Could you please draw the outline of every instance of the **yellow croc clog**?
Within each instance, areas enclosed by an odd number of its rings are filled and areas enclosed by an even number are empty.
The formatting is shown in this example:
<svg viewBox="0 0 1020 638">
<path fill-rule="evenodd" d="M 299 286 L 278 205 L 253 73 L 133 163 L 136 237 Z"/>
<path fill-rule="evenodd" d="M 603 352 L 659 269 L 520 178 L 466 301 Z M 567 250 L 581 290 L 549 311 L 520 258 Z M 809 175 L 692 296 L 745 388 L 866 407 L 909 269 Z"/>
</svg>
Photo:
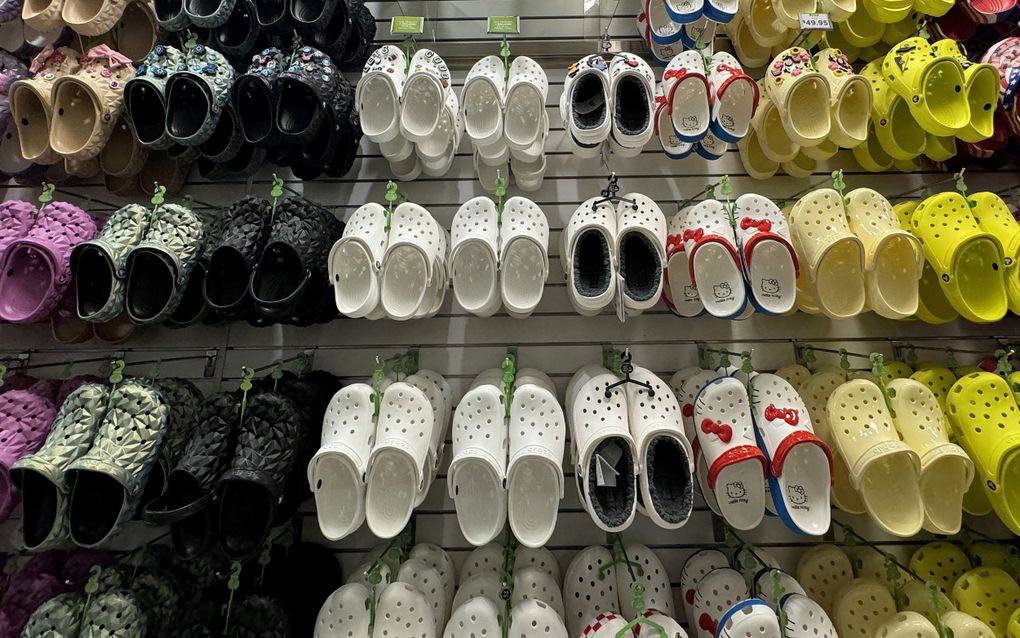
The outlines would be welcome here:
<svg viewBox="0 0 1020 638">
<path fill-rule="evenodd" d="M 962 448 L 949 440 L 949 427 L 935 395 L 923 383 L 910 379 L 896 379 L 887 384 L 896 394 L 889 400 L 894 413 L 893 422 L 903 441 L 919 455 L 921 463 L 920 485 L 925 514 L 924 528 L 931 533 L 950 535 L 958 533 L 962 523 L 962 499 L 974 477 L 974 465 Z"/>
<path fill-rule="evenodd" d="M 913 0 L 862 0 L 862 5 L 871 18 L 882 24 L 893 24 L 901 21 L 908 17 L 913 6 Z"/>
<path fill-rule="evenodd" d="M 923 384 L 931 391 L 939 405 L 939 408 L 944 414 L 946 407 L 945 403 L 950 389 L 955 382 L 957 378 L 951 369 L 939 366 L 930 365 L 913 373 L 910 378 Z"/>
<path fill-rule="evenodd" d="M 924 155 L 933 161 L 938 162 L 943 162 L 955 156 L 957 151 L 955 137 L 951 136 L 937 136 L 927 132 L 927 140 L 925 148 Z"/>
<path fill-rule="evenodd" d="M 909 567 L 916 575 L 924 580 L 934 582 L 942 592 L 948 593 L 952 592 L 955 583 L 963 574 L 972 569 L 971 561 L 959 546 L 943 541 L 936 541 L 925 545 L 917 549 L 911 557 Z"/>
<path fill-rule="evenodd" d="M 995 633 L 984 623 L 967 613 L 956 610 L 957 611 L 948 611 L 942 614 L 941 619 L 944 625 L 953 632 L 953 638 L 995 638 Z"/>
<path fill-rule="evenodd" d="M 880 387 L 865 380 L 852 380 L 838 387 L 829 398 L 827 406 L 828 418 L 837 447 L 849 466 L 851 484 L 859 491 L 872 520 L 888 533 L 902 537 L 909 537 L 921 530 L 924 520 L 924 511 L 920 488 L 920 458 L 916 452 L 899 439 Z M 896 485 L 896 489 L 890 489 L 890 485 Z"/>
<path fill-rule="evenodd" d="M 995 567 L 1011 573 L 1020 558 L 1020 551 L 1016 546 L 993 542 L 978 542 L 970 546 L 970 551 L 975 567 Z"/>
<path fill-rule="evenodd" d="M 764 155 L 773 162 L 779 163 L 793 160 L 799 154 L 800 146 L 791 140 L 783 124 L 781 114 L 773 102 L 769 99 L 764 87 L 764 82 L 759 81 L 759 103 L 751 122 L 751 128 L 757 133 L 758 141 Z"/>
<path fill-rule="evenodd" d="M 845 382 L 843 373 L 833 371 L 818 371 L 805 381 L 800 393 L 807 407 L 815 432 L 829 447 L 832 452 L 832 467 L 833 481 L 830 491 L 830 498 L 835 506 L 846 512 L 854 514 L 864 514 L 866 510 L 863 500 L 851 483 L 847 464 L 836 446 L 828 418 L 827 403 L 833 391 Z"/>
<path fill-rule="evenodd" d="M 866 141 L 872 108 L 872 91 L 869 81 L 855 73 L 846 55 L 838 49 L 825 49 L 815 55 L 815 66 L 829 84 L 831 100 L 830 105 L 832 122 L 829 139 L 843 148 L 852 148 Z"/>
<path fill-rule="evenodd" d="M 895 161 L 885 150 L 877 136 L 875 121 L 869 120 L 867 136 L 865 142 L 852 148 L 852 151 L 855 159 L 861 167 L 870 172 L 883 172 L 892 168 Z"/>
<path fill-rule="evenodd" d="M 875 638 L 938 638 L 940 634 L 933 623 L 919 613 L 912 611 L 902 611 L 895 614 L 884 622 L 874 634 Z"/>
<path fill-rule="evenodd" d="M 818 0 L 818 7 L 820 12 L 829 14 L 831 21 L 834 23 L 843 22 L 856 12 L 857 8 L 857 4 L 856 0 Z"/>
<path fill-rule="evenodd" d="M 865 277 L 868 307 L 881 316 L 892 319 L 903 319 L 916 314 L 919 301 L 918 288 L 924 262 L 924 254 L 919 240 L 900 226 L 899 221 L 890 203 L 880 194 L 872 189 L 862 188 L 851 191 L 847 196 L 847 208 L 850 230 L 862 241 L 865 251 Z"/>
<path fill-rule="evenodd" d="M 862 48 L 860 54 L 860 59 L 868 61 L 879 59 L 884 57 L 892 47 L 883 41 L 867 47 Z"/>
<path fill-rule="evenodd" d="M 1002 244 L 995 236 L 981 230 L 966 200 L 956 192 L 943 192 L 928 198 L 911 215 L 911 232 L 920 238 L 923 244 L 927 262 L 938 276 L 943 292 L 954 308 L 968 320 L 978 323 L 999 321 L 1006 313 L 1008 304 L 1004 278 L 1004 260 Z"/>
<path fill-rule="evenodd" d="M 956 319 L 959 315 L 949 302 L 942 289 L 938 276 L 926 259 L 919 284 L 919 304 L 917 314 L 917 318 L 929 324 L 936 325 L 947 323 Z M 920 204 L 920 200 L 909 200 L 895 205 L 894 209 L 903 228 L 910 230 L 910 218 Z"/>
<path fill-rule="evenodd" d="M 829 84 L 816 68 L 809 52 L 802 47 L 791 47 L 775 57 L 766 70 L 764 81 L 767 94 L 780 113 L 783 124 L 791 140 L 802 146 L 811 146 L 819 144 L 829 135 L 831 126 Z"/>
<path fill-rule="evenodd" d="M 899 591 L 903 604 L 902 611 L 909 611 L 918 613 L 934 624 L 940 618 L 932 607 L 931 598 L 925 584 L 915 579 L 909 578 L 902 586 Z M 955 606 L 947 595 L 938 590 L 937 596 L 940 613 L 944 613 L 950 610 L 955 610 Z"/>
<path fill-rule="evenodd" d="M 869 80 L 872 86 L 873 96 L 872 120 L 875 125 L 875 133 L 884 151 L 895 160 L 911 159 L 923 153 L 927 140 L 925 131 L 914 118 L 906 101 L 892 90 L 882 73 L 882 60 L 876 60 L 862 67 L 860 74 Z"/>
<path fill-rule="evenodd" d="M 915 35 L 917 31 L 917 27 L 918 15 L 912 14 L 906 18 L 894 23 L 887 24 L 882 39 L 882 44 L 892 47 L 904 40 Z"/>
<path fill-rule="evenodd" d="M 914 7 L 917 12 L 934 17 L 940 17 L 946 14 L 955 4 L 954 0 L 915 0 Z"/>
<path fill-rule="evenodd" d="M 850 231 L 840 194 L 831 189 L 818 189 L 802 197 L 794 207 L 791 217 L 791 231 L 803 252 L 799 252 L 802 272 L 806 271 L 811 288 L 822 312 L 833 318 L 845 318 L 856 316 L 864 309 L 866 299 L 864 279 L 864 247 L 860 239 Z"/>
<path fill-rule="evenodd" d="M 771 54 L 771 47 L 781 44 L 786 39 L 787 29 L 778 19 L 775 10 L 773 0 L 745 0 L 740 2 L 740 13 L 746 26 L 750 33 L 760 46 L 766 48 Z"/>
<path fill-rule="evenodd" d="M 997 638 L 1007 638 L 1009 622 L 1012 614 L 1020 605 L 1020 587 L 1012 576 L 1001 569 L 984 567 L 980 567 L 964 573 L 955 583 L 951 596 L 958 609 L 973 616 L 986 624 L 995 634 Z"/>
<path fill-rule="evenodd" d="M 803 147 L 801 151 L 793 160 L 781 163 L 781 168 L 790 176 L 803 179 L 811 176 L 815 171 L 817 167 L 817 161 L 805 154 Z"/>
<path fill-rule="evenodd" d="M 975 477 L 968 489 L 963 501 L 963 511 L 973 516 L 984 516 L 990 514 L 993 510 L 991 503 L 985 490 L 980 476 L 976 472 Z"/>
<path fill-rule="evenodd" d="M 1007 638 L 1020 638 L 1020 606 L 1010 616 L 1007 627 Z"/>
<path fill-rule="evenodd" d="M 934 49 L 923 37 L 913 37 L 905 40 L 888 52 L 882 62 L 882 70 L 885 78 L 894 92 L 906 101 L 915 120 L 928 132 L 943 136 L 954 135 L 971 121 L 970 104 L 967 99 L 962 65 L 957 58 L 947 55 L 937 55 Z"/>
<path fill-rule="evenodd" d="M 948 56 L 957 59 L 962 64 L 965 83 L 965 91 L 970 109 L 970 121 L 962 128 L 955 135 L 966 142 L 975 143 L 991 137 L 994 132 L 994 117 L 1000 91 L 1000 76 L 997 67 L 987 63 L 972 63 L 966 56 L 959 43 L 950 39 L 943 39 L 934 43 L 933 48 L 937 56 Z"/>
<path fill-rule="evenodd" d="M 754 35 L 750 30 L 750 24 L 739 13 L 731 22 L 724 26 L 730 39 L 737 57 L 745 68 L 760 68 L 767 64 L 771 58 L 771 47 L 763 44 Z"/>
<path fill-rule="evenodd" d="M 811 547 L 801 555 L 796 568 L 796 578 L 812 600 L 817 601 L 829 616 L 833 616 L 833 609 L 837 594 L 841 589 L 852 582 L 854 575 L 852 564 L 848 555 L 840 548 L 833 545 L 823 544 Z"/>
<path fill-rule="evenodd" d="M 917 157 L 906 160 L 897 160 L 893 163 L 895 168 L 902 173 L 911 173 L 920 171 L 921 165 Z"/>
<path fill-rule="evenodd" d="M 839 150 L 839 146 L 831 138 L 824 140 L 819 145 L 808 147 L 806 146 L 801 149 L 802 154 L 808 158 L 817 162 L 826 161 L 835 156 Z"/>
<path fill-rule="evenodd" d="M 1020 534 L 1020 413 L 1008 383 L 995 373 L 977 372 L 959 379 L 950 391 L 947 401 L 947 416 L 954 432 L 956 440 L 968 454 L 974 463 L 977 477 L 981 480 L 993 508 L 1000 520 L 1015 533 Z"/>
<path fill-rule="evenodd" d="M 777 370 L 775 374 L 788 382 L 800 393 L 804 384 L 812 375 L 811 371 L 803 365 L 795 364 L 791 364 Z"/>
<path fill-rule="evenodd" d="M 779 163 L 772 160 L 763 151 L 758 133 L 752 126 L 745 137 L 737 142 L 737 146 L 741 162 L 748 175 L 755 179 L 764 180 L 771 178 L 777 173 L 780 167 Z"/>
<path fill-rule="evenodd" d="M 882 378 L 883 382 L 887 384 L 896 379 L 905 379 L 910 377 L 914 371 L 907 363 L 900 361 L 893 360 L 885 363 L 885 370 Z"/>
<path fill-rule="evenodd" d="M 870 578 L 857 578 L 837 592 L 837 598 L 833 606 L 833 620 L 840 637 L 874 638 L 884 622 L 896 613 L 896 604 L 889 590 L 883 582 Z"/>
<path fill-rule="evenodd" d="M 812 13 L 816 11 L 817 4 L 816 0 L 773 0 L 773 6 L 778 22 L 788 29 L 793 29 L 800 30 L 800 25 L 799 16 L 803 13 Z"/>
<path fill-rule="evenodd" d="M 1009 307 L 1014 313 L 1020 314 L 1020 226 L 1014 218 L 1007 205 L 997 194 L 990 192 L 979 192 L 967 196 L 975 204 L 971 210 L 981 230 L 996 237 L 1003 247 L 1005 271 L 1004 278 Z"/>
<path fill-rule="evenodd" d="M 885 25 L 877 21 L 866 11 L 859 9 L 844 21 L 836 25 L 836 29 L 845 40 L 856 48 L 863 48 L 876 44 L 880 41 L 884 32 Z"/>
</svg>

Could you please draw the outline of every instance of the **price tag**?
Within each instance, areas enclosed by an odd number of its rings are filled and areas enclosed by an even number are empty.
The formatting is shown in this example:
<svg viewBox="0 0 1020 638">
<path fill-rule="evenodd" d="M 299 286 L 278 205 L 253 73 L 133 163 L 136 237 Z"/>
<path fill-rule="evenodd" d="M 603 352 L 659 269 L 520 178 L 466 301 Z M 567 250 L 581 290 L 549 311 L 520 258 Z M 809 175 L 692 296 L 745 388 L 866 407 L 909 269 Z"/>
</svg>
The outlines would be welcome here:
<svg viewBox="0 0 1020 638">
<path fill-rule="evenodd" d="M 833 30 L 833 25 L 829 14 L 825 13 L 800 13 L 799 18 L 800 30 Z"/>
<path fill-rule="evenodd" d="M 391 34 L 398 35 L 419 35 L 423 33 L 424 29 L 424 18 L 421 16 L 393 16 L 391 19 Z"/>
<path fill-rule="evenodd" d="M 516 34 L 520 33 L 520 21 L 519 16 L 489 16 L 487 20 L 487 32 L 490 34 Z"/>
</svg>

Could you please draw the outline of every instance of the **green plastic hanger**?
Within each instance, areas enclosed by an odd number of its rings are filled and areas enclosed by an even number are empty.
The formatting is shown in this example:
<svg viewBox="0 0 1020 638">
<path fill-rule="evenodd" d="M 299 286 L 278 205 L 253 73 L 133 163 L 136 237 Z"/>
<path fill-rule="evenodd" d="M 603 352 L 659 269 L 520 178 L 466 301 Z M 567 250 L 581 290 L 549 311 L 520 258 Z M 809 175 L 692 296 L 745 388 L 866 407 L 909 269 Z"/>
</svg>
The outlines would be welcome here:
<svg viewBox="0 0 1020 638">
<path fill-rule="evenodd" d="M 849 354 L 847 350 L 840 347 L 839 352 L 840 359 L 839 366 L 843 373 L 844 381 L 850 381 L 850 371 Z"/>
<path fill-rule="evenodd" d="M 884 362 L 884 355 L 872 352 L 869 357 L 872 364 L 872 371 L 878 379 L 878 385 L 883 395 L 887 407 L 892 417 L 896 416 L 895 411 L 890 400 L 895 397 L 895 390 L 891 388 L 887 387 L 884 377 L 886 369 Z"/>
<path fill-rule="evenodd" d="M 279 198 L 283 195 L 284 181 L 278 177 L 274 172 L 272 185 L 270 193 L 271 199 L 271 221 L 275 220 L 275 216 Z"/>
<path fill-rule="evenodd" d="M 729 175 L 724 175 L 720 180 L 720 191 L 725 199 L 725 207 L 729 220 L 730 226 L 736 228 L 736 221 L 734 215 L 734 204 L 732 201 L 733 190 L 731 184 Z"/>
<path fill-rule="evenodd" d="M 505 82 L 509 80 L 510 68 L 509 58 L 511 54 L 510 44 L 505 33 L 503 36 L 499 56 L 503 59 L 505 73 L 504 80 Z"/>
<path fill-rule="evenodd" d="M 502 377 L 503 391 L 501 398 L 504 404 L 506 420 L 510 418 L 512 404 L 515 392 L 515 387 L 517 368 L 516 352 L 512 352 L 508 351 L 501 365 L 503 373 Z"/>
<path fill-rule="evenodd" d="M 385 362 L 378 356 L 376 356 L 371 381 L 372 389 L 373 387 L 372 399 L 374 407 L 373 417 L 379 417 L 381 406 L 382 384 L 385 378 Z"/>
<path fill-rule="evenodd" d="M 42 190 L 38 198 L 39 206 L 34 216 L 36 218 L 48 204 L 53 200 L 53 196 L 55 189 L 55 185 L 44 182 L 42 185 Z"/>
<path fill-rule="evenodd" d="M 966 201 L 969 208 L 973 209 L 977 205 L 974 201 L 969 199 L 968 194 L 968 189 L 964 178 L 965 168 L 954 174 L 954 177 L 956 188 Z"/>
<path fill-rule="evenodd" d="M 502 222 L 502 216 L 505 203 L 506 189 L 506 179 L 501 176 L 497 170 L 497 175 L 495 193 L 497 200 L 496 204 L 498 217 L 497 218 L 497 226 L 501 228 Z"/>
<path fill-rule="evenodd" d="M 239 423 L 243 423 L 247 408 L 248 392 L 253 388 L 252 380 L 255 373 L 254 369 L 243 366 L 242 369 L 242 380 L 239 387 L 242 392 L 242 398 L 239 407 Z"/>
</svg>

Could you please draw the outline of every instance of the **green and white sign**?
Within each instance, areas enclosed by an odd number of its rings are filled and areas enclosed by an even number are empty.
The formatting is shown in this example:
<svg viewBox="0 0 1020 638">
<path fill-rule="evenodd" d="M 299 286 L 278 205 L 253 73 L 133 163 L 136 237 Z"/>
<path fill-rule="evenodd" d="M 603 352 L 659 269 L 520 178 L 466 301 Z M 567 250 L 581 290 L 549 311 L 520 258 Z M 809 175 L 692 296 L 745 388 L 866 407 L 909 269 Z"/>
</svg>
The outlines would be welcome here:
<svg viewBox="0 0 1020 638">
<path fill-rule="evenodd" d="M 490 34 L 518 34 L 520 31 L 520 21 L 519 16 L 489 16 L 487 23 L 487 32 Z"/>
<path fill-rule="evenodd" d="M 423 33 L 424 29 L 424 18 L 421 16 L 393 16 L 391 20 L 391 34 L 398 35 L 418 35 Z"/>
</svg>

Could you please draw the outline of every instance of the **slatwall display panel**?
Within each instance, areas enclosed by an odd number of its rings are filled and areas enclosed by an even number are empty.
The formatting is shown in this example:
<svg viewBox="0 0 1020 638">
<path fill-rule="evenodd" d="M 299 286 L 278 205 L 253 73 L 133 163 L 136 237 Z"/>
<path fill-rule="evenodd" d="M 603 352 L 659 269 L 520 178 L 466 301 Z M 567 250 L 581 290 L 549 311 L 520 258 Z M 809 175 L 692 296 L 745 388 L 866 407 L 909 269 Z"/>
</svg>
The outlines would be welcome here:
<svg viewBox="0 0 1020 638">
<path fill-rule="evenodd" d="M 639 157 L 581 160 L 570 154 L 558 105 L 567 65 L 598 48 L 598 39 L 607 29 L 615 47 L 634 51 L 640 46 L 634 21 L 640 6 L 638 0 L 466 0 L 422 1 L 369 2 L 379 24 L 379 41 L 400 42 L 388 34 L 388 19 L 394 15 L 425 15 L 428 19 L 418 47 L 432 47 L 451 62 L 454 89 L 459 94 L 468 68 L 479 56 L 498 52 L 498 37 L 485 34 L 486 15 L 522 15 L 522 34 L 509 37 L 514 54 L 530 54 L 545 66 L 551 84 L 546 108 L 550 123 L 545 181 L 539 192 L 527 194 L 510 185 L 509 195 L 526 195 L 543 209 L 550 221 L 550 271 L 543 300 L 529 319 L 515 320 L 502 311 L 487 319 L 468 315 L 455 303 L 451 289 L 437 317 L 404 323 L 345 319 L 309 327 L 276 326 L 256 329 L 240 322 L 221 327 L 197 326 L 181 330 L 148 329 L 123 346 L 106 346 L 96 341 L 63 347 L 52 340 L 49 327 L 0 325 L 0 357 L 27 355 L 30 365 L 57 364 L 38 374 L 60 376 L 67 361 L 119 355 L 128 361 L 128 374 L 149 375 L 159 359 L 159 373 L 192 379 L 206 393 L 237 386 L 242 366 L 261 367 L 306 350 L 315 365 L 353 383 L 370 377 L 374 360 L 418 347 L 420 364 L 446 376 L 458 401 L 480 371 L 499 366 L 509 346 L 518 348 L 519 365 L 539 368 L 552 376 L 561 396 L 572 374 L 583 365 L 599 361 L 604 344 L 630 349 L 634 361 L 667 379 L 678 369 L 697 363 L 697 343 L 751 352 L 758 369 L 772 369 L 794 362 L 794 342 L 902 357 L 904 344 L 937 349 L 952 347 L 992 352 L 1003 342 L 1020 341 L 1020 321 L 1013 317 L 986 327 L 960 321 L 941 326 L 886 320 L 871 314 L 840 322 L 802 314 L 773 318 L 754 316 L 743 322 L 674 318 L 662 304 L 622 324 L 612 313 L 586 318 L 575 314 L 567 298 L 560 255 L 560 234 L 575 209 L 588 198 L 598 196 L 612 171 L 620 178 L 621 193 L 640 192 L 656 200 L 669 219 L 682 201 L 729 174 L 735 193 L 756 192 L 778 200 L 820 183 L 834 170 L 843 168 L 848 188 L 871 187 L 891 198 L 926 182 L 936 191 L 953 187 L 946 174 L 925 170 L 912 174 L 869 174 L 858 167 L 849 151 L 841 151 L 805 180 L 782 175 L 762 182 L 745 175 L 734 146 L 717 162 L 694 156 L 676 162 L 664 157 L 654 139 Z M 340 179 L 325 178 L 306 183 L 288 178 L 288 184 L 344 220 L 367 201 L 382 202 L 390 172 L 376 145 L 364 139 L 353 172 Z M 650 545 L 665 564 L 678 595 L 680 571 L 688 556 L 702 547 L 726 547 L 722 527 L 699 496 L 691 520 L 678 531 L 661 530 L 639 515 L 625 539 Z M 400 184 L 410 201 L 423 205 L 448 229 L 460 204 L 483 193 L 476 179 L 470 145 L 464 139 L 448 175 Z M 448 434 L 447 456 L 426 500 L 416 512 L 417 539 L 442 545 L 460 566 L 472 549 L 462 536 L 446 482 L 450 451 Z M 569 447 L 564 464 L 566 490 L 550 547 L 564 570 L 577 549 L 608 541 L 578 502 Z M 274 169 L 266 167 L 254 179 L 204 182 L 193 173 L 185 191 L 209 214 L 247 194 L 268 196 Z M 346 574 L 355 570 L 378 543 L 366 527 L 340 542 L 330 543 L 319 532 L 313 504 L 308 502 L 298 513 L 303 538 L 332 546 Z M 801 552 L 820 540 L 794 534 L 772 517 L 757 529 L 740 535 L 777 558 L 791 572 Z M 107 213 L 129 201 L 105 191 L 96 181 L 58 189 L 57 196 Z M 932 535 L 900 540 L 882 533 L 865 517 L 835 513 L 835 517 L 903 558 Z M 966 174 L 971 191 L 995 190 L 1016 184 L 1017 173 L 973 170 Z M 114 542 L 122 550 L 164 533 L 133 522 Z M 992 515 L 967 522 L 995 538 L 1014 538 Z M 17 513 L 0 527 L 0 549 L 13 547 L 19 535 Z M 37 189 L 3 188 L 4 198 L 36 199 Z M 919 360 L 945 360 L 944 352 L 917 350 Z M 102 363 L 74 365 L 72 373 L 100 372 Z M 839 356 L 818 352 L 818 365 L 837 365 Z M 980 357 L 962 354 L 959 363 L 973 363 Z M 867 368 L 865 360 L 851 358 L 853 368 Z"/>
</svg>

